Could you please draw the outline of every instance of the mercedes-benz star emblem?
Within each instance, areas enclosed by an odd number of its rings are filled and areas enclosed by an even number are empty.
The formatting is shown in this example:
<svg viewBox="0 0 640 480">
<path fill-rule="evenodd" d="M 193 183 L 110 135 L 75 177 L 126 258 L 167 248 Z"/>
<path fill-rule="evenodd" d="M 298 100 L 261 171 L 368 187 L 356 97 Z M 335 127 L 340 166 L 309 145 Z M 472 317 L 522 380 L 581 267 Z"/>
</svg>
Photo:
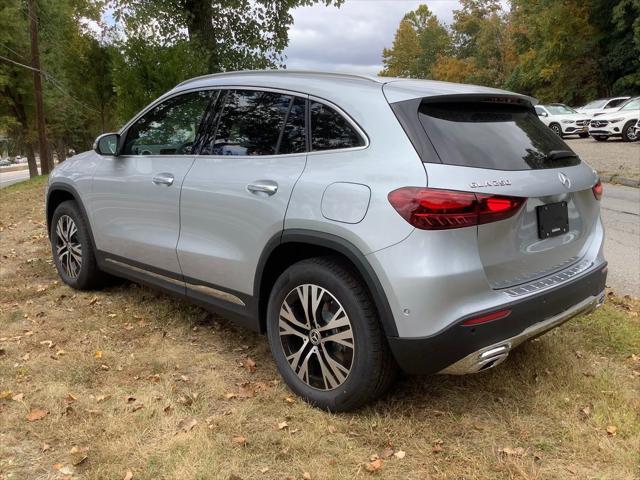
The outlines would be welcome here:
<svg viewBox="0 0 640 480">
<path fill-rule="evenodd" d="M 571 187 L 571 181 L 567 175 L 561 172 L 559 172 L 558 175 L 558 177 L 563 186 L 568 189 Z"/>
</svg>

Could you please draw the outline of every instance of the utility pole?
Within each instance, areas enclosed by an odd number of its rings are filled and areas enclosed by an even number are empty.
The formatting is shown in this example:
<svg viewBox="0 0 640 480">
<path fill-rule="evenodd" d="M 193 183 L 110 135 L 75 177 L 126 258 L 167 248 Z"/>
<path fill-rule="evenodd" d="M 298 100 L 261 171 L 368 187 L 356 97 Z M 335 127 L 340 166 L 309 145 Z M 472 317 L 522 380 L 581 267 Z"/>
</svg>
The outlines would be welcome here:
<svg viewBox="0 0 640 480">
<path fill-rule="evenodd" d="M 41 174 L 48 174 L 52 168 L 52 165 L 46 133 L 42 92 L 42 79 L 39 52 L 36 0 L 28 0 L 28 9 L 30 20 L 30 28 L 31 56 L 33 71 L 36 111 L 36 117 L 39 147 L 41 170 Z"/>
</svg>

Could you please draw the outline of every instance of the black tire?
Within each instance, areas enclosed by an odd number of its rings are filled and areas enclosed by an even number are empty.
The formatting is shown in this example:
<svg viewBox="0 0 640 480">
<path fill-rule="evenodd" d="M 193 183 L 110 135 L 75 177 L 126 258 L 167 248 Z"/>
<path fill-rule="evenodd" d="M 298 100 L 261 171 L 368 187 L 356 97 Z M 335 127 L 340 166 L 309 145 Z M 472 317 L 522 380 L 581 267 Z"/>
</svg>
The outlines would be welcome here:
<svg viewBox="0 0 640 480">
<path fill-rule="evenodd" d="M 87 290 L 95 288 L 103 284 L 106 277 L 98 268 L 86 220 L 76 202 L 70 200 L 63 202 L 55 209 L 50 226 L 50 240 L 53 259 L 59 275 L 63 281 L 74 289 Z M 66 224 L 66 218 L 70 218 L 78 231 L 70 236 L 70 243 L 80 246 L 80 262 L 73 260 L 78 257 L 58 252 L 60 246 L 64 247 L 65 242 L 57 232 L 59 222 L 63 219 L 62 225 Z M 71 262 L 71 266 L 66 263 L 68 258 Z M 67 246 L 67 250 L 71 249 Z"/>
<path fill-rule="evenodd" d="M 623 141 L 628 142 L 632 142 L 638 140 L 638 135 L 635 131 L 636 120 L 629 120 L 624 126 L 622 130 L 622 137 Z"/>
<path fill-rule="evenodd" d="M 598 135 L 592 135 L 592 139 L 593 137 L 596 141 L 603 142 L 608 140 L 608 136 Z"/>
<path fill-rule="evenodd" d="M 562 130 L 560 124 L 556 123 L 551 123 L 549 126 L 550 129 L 557 135 L 562 138 L 563 136 Z"/>
<path fill-rule="evenodd" d="M 298 262 L 287 269 L 275 282 L 270 295 L 267 313 L 267 333 L 271 350 L 278 369 L 290 389 L 309 403 L 322 409 L 335 412 L 352 410 L 372 401 L 384 393 L 395 380 L 398 369 L 390 351 L 380 324 L 377 312 L 367 288 L 353 271 L 338 257 L 317 257 Z M 328 385 L 326 377 L 320 368 L 320 352 L 311 357 L 310 350 L 322 348 L 331 361 L 337 358 L 326 353 L 333 343 L 326 338 L 326 330 L 319 346 L 314 348 L 310 332 L 308 340 L 298 340 L 298 334 L 281 337 L 279 324 L 285 300 L 300 298 L 295 288 L 307 285 L 326 289 L 333 301 L 327 303 L 341 306 L 346 314 L 352 336 L 352 344 L 350 369 L 341 383 L 336 386 Z M 308 380 L 301 379 L 287 359 L 286 338 L 302 342 L 300 358 L 305 357 L 310 358 L 307 363 L 310 372 L 314 371 L 314 361 L 316 375 L 307 374 Z M 335 314 L 327 311 L 326 302 L 322 307 L 318 322 L 327 324 L 326 318 Z M 324 387 L 312 386 L 313 379 L 319 379 L 321 375 L 324 379 Z M 337 330 L 328 330 L 328 336 L 334 336 Z M 325 357 L 325 365 L 330 364 Z"/>
<path fill-rule="evenodd" d="M 585 138 L 589 137 L 589 134 L 587 133 L 580 133 L 579 136 L 581 138 Z"/>
</svg>

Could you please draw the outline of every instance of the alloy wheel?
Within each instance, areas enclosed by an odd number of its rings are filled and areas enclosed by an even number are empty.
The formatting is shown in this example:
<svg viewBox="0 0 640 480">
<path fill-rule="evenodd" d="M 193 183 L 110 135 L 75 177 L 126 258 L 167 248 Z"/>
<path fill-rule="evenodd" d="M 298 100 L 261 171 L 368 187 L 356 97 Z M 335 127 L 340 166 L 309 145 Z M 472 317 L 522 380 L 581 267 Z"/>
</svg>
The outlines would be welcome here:
<svg viewBox="0 0 640 480">
<path fill-rule="evenodd" d="M 299 379 L 312 388 L 326 391 L 335 389 L 345 382 L 354 364 L 355 347 L 352 326 L 348 316 L 339 301 L 326 289 L 314 284 L 303 284 L 290 291 L 282 303 L 279 315 L 279 333 L 280 341 L 289 365 Z"/>
<path fill-rule="evenodd" d="M 66 275 L 71 278 L 77 278 L 80 272 L 82 264 L 82 247 L 78 237 L 78 229 L 73 219 L 68 215 L 62 215 L 58 220 L 56 226 L 56 253 L 61 267 Z"/>
<path fill-rule="evenodd" d="M 557 125 L 552 125 L 551 128 L 553 132 L 560 136 L 561 134 L 561 130 L 559 126 Z"/>
</svg>

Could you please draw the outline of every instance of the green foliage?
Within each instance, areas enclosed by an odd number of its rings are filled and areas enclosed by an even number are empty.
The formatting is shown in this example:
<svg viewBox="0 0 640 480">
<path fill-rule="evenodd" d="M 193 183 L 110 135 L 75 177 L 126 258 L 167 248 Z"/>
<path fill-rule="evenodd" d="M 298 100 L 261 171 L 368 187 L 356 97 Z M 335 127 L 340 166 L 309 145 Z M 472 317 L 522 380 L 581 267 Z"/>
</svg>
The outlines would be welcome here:
<svg viewBox="0 0 640 480">
<path fill-rule="evenodd" d="M 512 0 L 505 10 L 499 0 L 461 0 L 459 9 L 454 12 L 454 20 L 450 27 L 443 27 L 425 5 L 406 14 L 398 29 L 392 48 L 383 50 L 384 75 L 392 75 L 436 79 L 506 88 L 538 97 L 541 101 L 562 101 L 575 105 L 598 96 L 640 93 L 640 0 Z"/>
</svg>

